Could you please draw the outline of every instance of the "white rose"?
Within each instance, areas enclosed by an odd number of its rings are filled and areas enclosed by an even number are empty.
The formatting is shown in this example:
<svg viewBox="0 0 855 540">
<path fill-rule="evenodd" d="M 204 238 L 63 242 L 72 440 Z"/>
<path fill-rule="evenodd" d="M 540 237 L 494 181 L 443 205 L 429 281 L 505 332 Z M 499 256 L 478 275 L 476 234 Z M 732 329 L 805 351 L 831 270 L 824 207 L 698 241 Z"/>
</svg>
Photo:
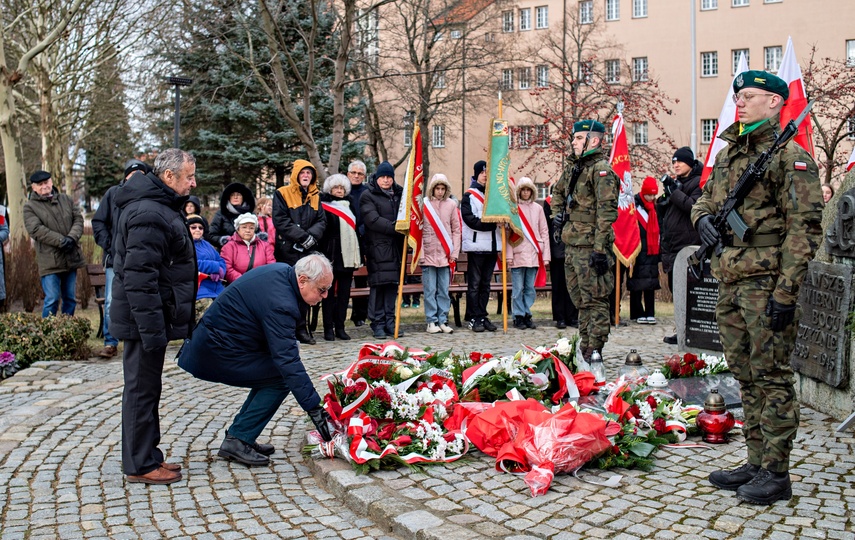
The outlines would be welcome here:
<svg viewBox="0 0 855 540">
<path fill-rule="evenodd" d="M 413 371 L 407 367 L 403 366 L 399 366 L 397 369 L 399 375 L 405 380 L 411 378 L 413 375 Z"/>
</svg>

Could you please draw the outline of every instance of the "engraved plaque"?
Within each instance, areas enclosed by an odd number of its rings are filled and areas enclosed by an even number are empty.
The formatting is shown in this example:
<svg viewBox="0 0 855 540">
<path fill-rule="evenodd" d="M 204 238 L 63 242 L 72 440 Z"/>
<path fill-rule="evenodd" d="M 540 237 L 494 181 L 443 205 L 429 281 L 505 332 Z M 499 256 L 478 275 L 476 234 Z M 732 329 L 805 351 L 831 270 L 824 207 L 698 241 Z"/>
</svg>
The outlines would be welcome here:
<svg viewBox="0 0 855 540">
<path fill-rule="evenodd" d="M 851 258 L 855 257 L 855 187 L 842 194 L 839 199 L 837 209 L 837 217 L 826 232 L 826 250 L 832 255 Z"/>
<path fill-rule="evenodd" d="M 791 364 L 797 372 L 826 383 L 837 388 L 844 387 L 848 383 L 849 349 L 848 332 L 846 328 L 847 319 L 852 301 L 852 267 L 838 264 L 830 264 L 811 261 L 801 286 L 799 300 L 802 312 L 798 325 L 797 337 L 791 357 Z"/>
<path fill-rule="evenodd" d="M 718 282 L 714 277 L 704 274 L 701 280 L 695 279 L 692 273 L 688 271 L 686 295 L 686 346 L 688 347 L 713 351 L 722 351 L 715 311 L 718 298 Z"/>
</svg>

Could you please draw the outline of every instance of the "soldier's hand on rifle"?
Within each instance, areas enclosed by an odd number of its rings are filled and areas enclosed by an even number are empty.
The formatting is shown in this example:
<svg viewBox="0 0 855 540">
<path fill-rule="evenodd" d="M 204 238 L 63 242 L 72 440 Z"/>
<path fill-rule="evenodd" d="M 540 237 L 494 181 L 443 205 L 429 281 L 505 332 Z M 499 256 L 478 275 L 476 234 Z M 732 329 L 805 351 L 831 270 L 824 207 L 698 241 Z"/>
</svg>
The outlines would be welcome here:
<svg viewBox="0 0 855 540">
<path fill-rule="evenodd" d="M 609 264 L 607 256 L 603 253 L 593 252 L 590 257 L 589 261 L 589 265 L 594 269 L 595 273 L 599 276 L 605 275 L 609 270 Z"/>
<path fill-rule="evenodd" d="M 553 217 L 552 222 L 553 229 L 560 235 L 560 232 L 563 227 L 565 218 L 565 214 L 562 212 Z"/>
<path fill-rule="evenodd" d="M 781 332 L 793 322 L 795 313 L 796 305 L 783 305 L 770 296 L 766 309 L 766 315 L 770 317 L 770 329 L 774 332 Z"/>
<path fill-rule="evenodd" d="M 720 240 L 720 234 L 713 224 L 713 217 L 710 215 L 705 215 L 698 220 L 696 227 L 703 243 L 708 246 L 712 246 L 717 245 Z"/>
</svg>

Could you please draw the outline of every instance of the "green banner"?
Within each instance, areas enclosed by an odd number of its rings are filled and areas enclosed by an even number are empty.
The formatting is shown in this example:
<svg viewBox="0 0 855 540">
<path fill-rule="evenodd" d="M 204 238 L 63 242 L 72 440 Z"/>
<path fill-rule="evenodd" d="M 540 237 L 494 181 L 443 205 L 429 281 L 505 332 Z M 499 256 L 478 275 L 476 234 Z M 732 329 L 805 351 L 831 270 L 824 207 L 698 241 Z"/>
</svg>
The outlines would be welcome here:
<svg viewBox="0 0 855 540">
<path fill-rule="evenodd" d="M 508 122 L 502 119 L 492 119 L 490 124 L 489 153 L 487 163 L 487 183 L 485 191 L 485 201 L 481 221 L 496 223 L 508 223 L 512 229 L 511 243 L 515 245 L 522 240 L 523 231 L 520 219 L 516 197 L 509 173 L 510 164 L 509 147 L 509 129 Z"/>
</svg>

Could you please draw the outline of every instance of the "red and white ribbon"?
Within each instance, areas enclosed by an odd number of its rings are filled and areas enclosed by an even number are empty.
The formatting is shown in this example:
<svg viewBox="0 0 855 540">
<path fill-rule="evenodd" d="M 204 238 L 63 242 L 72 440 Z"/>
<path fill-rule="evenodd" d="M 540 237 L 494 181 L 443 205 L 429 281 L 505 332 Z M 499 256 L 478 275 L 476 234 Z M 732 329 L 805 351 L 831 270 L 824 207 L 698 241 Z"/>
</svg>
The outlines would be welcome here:
<svg viewBox="0 0 855 540">
<path fill-rule="evenodd" d="M 356 228 L 355 216 L 348 208 L 340 207 L 330 203 L 322 202 L 322 206 L 326 212 L 327 211 L 335 215 L 341 219 L 351 227 L 355 232 Z"/>
</svg>

